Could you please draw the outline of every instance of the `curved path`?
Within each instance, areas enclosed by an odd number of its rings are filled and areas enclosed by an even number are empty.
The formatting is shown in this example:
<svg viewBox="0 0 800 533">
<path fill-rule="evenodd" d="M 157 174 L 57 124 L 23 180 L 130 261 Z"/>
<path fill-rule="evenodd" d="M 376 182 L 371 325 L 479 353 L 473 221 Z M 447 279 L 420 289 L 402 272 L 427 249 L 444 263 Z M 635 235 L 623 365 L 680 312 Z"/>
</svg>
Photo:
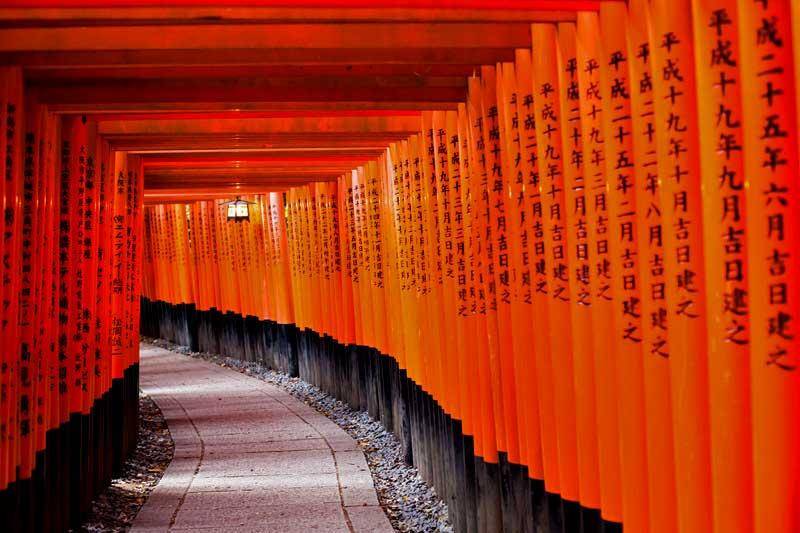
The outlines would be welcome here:
<svg viewBox="0 0 800 533">
<path fill-rule="evenodd" d="M 135 519 L 132 532 L 188 531 L 329 532 L 392 532 L 392 528 L 378 501 L 365 458 L 353 439 L 329 419 L 277 387 L 218 365 L 147 345 L 141 345 L 141 387 L 157 404 L 163 413 L 175 444 L 174 458 L 160 481 Z"/>
</svg>

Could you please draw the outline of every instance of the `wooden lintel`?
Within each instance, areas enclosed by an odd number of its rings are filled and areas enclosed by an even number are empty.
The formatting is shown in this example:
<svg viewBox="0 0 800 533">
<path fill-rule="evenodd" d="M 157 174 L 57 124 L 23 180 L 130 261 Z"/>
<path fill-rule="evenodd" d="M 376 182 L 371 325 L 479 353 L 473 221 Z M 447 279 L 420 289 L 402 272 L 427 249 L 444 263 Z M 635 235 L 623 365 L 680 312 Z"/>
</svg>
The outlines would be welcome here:
<svg viewBox="0 0 800 533">
<path fill-rule="evenodd" d="M 307 50 L 328 49 L 362 49 L 367 41 L 373 49 L 432 48 L 513 48 L 530 44 L 530 24 L 526 22 L 498 23 L 494 22 L 442 23 L 435 22 L 415 23 L 377 23 L 342 22 L 335 24 L 302 23 L 286 24 L 220 24 L 136 26 L 49 27 L 9 28 L 0 29 L 0 51 L 26 51 L 175 50 L 246 49 L 267 49 L 274 50 L 303 48 Z"/>
<path fill-rule="evenodd" d="M 551 0 L 532 3 L 520 8 L 497 8 L 497 2 L 488 3 L 483 9 L 450 7 L 439 8 L 440 2 L 433 2 L 431 7 L 377 7 L 377 3 L 371 7 L 349 8 L 338 6 L 333 8 L 317 7 L 282 7 L 198 5 L 192 6 L 163 5 L 142 7 L 141 1 L 137 6 L 113 8 L 88 6 L 80 7 L 34 7 L 29 3 L 23 7 L 0 7 L 0 22 L 15 26 L 79 24 L 133 24 L 166 22 L 174 24 L 231 23 L 250 21 L 263 22 L 322 22 L 333 23 L 345 21 L 380 22 L 400 21 L 405 22 L 453 22 L 486 21 L 502 22 L 510 21 L 546 22 L 575 21 L 577 10 L 597 10 L 599 1 L 587 1 Z M 5 5 L 22 4 L 21 0 L 8 0 Z"/>
<path fill-rule="evenodd" d="M 397 100 L 423 100 L 427 102 L 452 103 L 463 101 L 466 96 L 466 88 L 461 86 L 383 86 L 379 85 L 365 86 L 260 86 L 256 84 L 249 86 L 240 86 L 233 80 L 226 84 L 173 84 L 165 82 L 139 83 L 110 82 L 105 84 L 89 83 L 34 86 L 32 92 L 38 100 L 45 104 L 58 103 L 81 104 L 102 103 L 113 104 L 167 102 L 179 105 L 186 103 L 224 102 L 229 103 L 311 101 L 327 102 L 336 101 L 376 101 L 389 102 Z"/>
<path fill-rule="evenodd" d="M 308 117 L 249 119 L 181 120 L 159 120 L 155 119 L 141 120 L 105 121 L 99 123 L 98 132 L 102 135 L 130 135 L 135 134 L 158 135 L 195 135 L 212 134 L 221 135 L 230 134 L 240 136 L 255 134 L 302 134 L 306 133 L 347 134 L 366 134 L 374 132 L 393 132 L 402 133 L 419 131 L 421 122 L 417 116 L 381 117 L 361 116 L 363 117 Z"/>
<path fill-rule="evenodd" d="M 513 61 L 515 46 L 473 48 L 469 47 L 411 47 L 411 43 L 395 48 L 376 48 L 365 45 L 372 43 L 362 42 L 360 48 L 348 48 L 336 47 L 324 49 L 294 48 L 210 48 L 202 51 L 177 49 L 170 50 L 156 49 L 69 51 L 53 48 L 41 51 L 0 50 L 0 64 L 23 65 L 26 69 L 43 68 L 80 68 L 124 65 L 145 67 L 162 66 L 210 66 L 217 65 L 240 66 L 258 66 L 291 64 L 300 65 L 318 65 L 339 64 L 370 65 L 383 63 L 404 64 L 471 64 L 476 65 L 493 64 L 499 61 Z M 517 47 L 529 47 L 529 41 Z"/>
</svg>

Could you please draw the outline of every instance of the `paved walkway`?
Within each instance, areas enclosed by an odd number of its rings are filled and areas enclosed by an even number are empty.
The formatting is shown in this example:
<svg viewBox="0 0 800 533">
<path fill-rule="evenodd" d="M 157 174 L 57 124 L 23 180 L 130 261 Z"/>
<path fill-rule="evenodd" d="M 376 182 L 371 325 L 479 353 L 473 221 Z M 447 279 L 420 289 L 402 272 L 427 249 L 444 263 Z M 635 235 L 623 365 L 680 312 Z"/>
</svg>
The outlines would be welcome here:
<svg viewBox="0 0 800 533">
<path fill-rule="evenodd" d="M 326 532 L 387 532 L 394 531 L 380 506 L 364 456 L 353 439 L 330 420 L 275 386 L 214 364 L 147 345 L 141 345 L 141 388 L 158 404 L 164 415 L 175 443 L 174 457 L 163 477 L 134 521 L 133 532 L 193 531 Z"/>
</svg>

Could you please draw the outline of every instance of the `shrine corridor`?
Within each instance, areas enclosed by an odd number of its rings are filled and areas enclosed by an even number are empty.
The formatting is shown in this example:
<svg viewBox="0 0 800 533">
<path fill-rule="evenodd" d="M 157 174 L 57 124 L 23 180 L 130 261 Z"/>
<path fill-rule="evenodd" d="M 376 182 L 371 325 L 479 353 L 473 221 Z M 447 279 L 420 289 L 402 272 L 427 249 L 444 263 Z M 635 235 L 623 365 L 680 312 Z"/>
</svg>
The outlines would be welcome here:
<svg viewBox="0 0 800 533">
<path fill-rule="evenodd" d="M 800 533 L 800 0 L 27 0 L 0 1 L 0 413 L 0 529 L 16 533 L 77 531 L 136 455 L 142 390 L 159 403 L 176 444 L 176 457 L 134 522 L 136 530 L 377 531 L 402 528 L 367 453 L 393 449 L 396 487 L 415 482 L 441 513 L 425 530 L 453 528 L 457 533 Z M 369 444 L 272 385 L 195 358 L 140 344 L 141 336 L 265 369 L 344 403 L 383 439 Z M 394 500 L 424 507 L 415 494 L 397 492 Z"/>
</svg>

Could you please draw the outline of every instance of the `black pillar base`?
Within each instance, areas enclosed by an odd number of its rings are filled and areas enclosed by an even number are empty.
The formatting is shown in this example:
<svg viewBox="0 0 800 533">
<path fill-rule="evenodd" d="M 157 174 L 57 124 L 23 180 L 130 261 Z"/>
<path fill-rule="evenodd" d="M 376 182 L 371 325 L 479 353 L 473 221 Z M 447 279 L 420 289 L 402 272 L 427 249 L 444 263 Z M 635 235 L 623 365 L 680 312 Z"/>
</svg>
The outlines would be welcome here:
<svg viewBox="0 0 800 533">
<path fill-rule="evenodd" d="M 113 471 L 117 471 L 135 446 L 138 429 L 138 364 L 125 371 L 124 377 L 114 381 L 110 390 L 96 399 L 88 413 L 73 413 L 66 422 L 46 432 L 44 449 L 36 453 L 34 469 L 30 475 L 16 480 L 6 490 L 0 491 L 0 511 L 3 532 L 16 533 L 60 532 L 77 527 L 90 511 L 92 499 L 110 483 Z"/>
</svg>

